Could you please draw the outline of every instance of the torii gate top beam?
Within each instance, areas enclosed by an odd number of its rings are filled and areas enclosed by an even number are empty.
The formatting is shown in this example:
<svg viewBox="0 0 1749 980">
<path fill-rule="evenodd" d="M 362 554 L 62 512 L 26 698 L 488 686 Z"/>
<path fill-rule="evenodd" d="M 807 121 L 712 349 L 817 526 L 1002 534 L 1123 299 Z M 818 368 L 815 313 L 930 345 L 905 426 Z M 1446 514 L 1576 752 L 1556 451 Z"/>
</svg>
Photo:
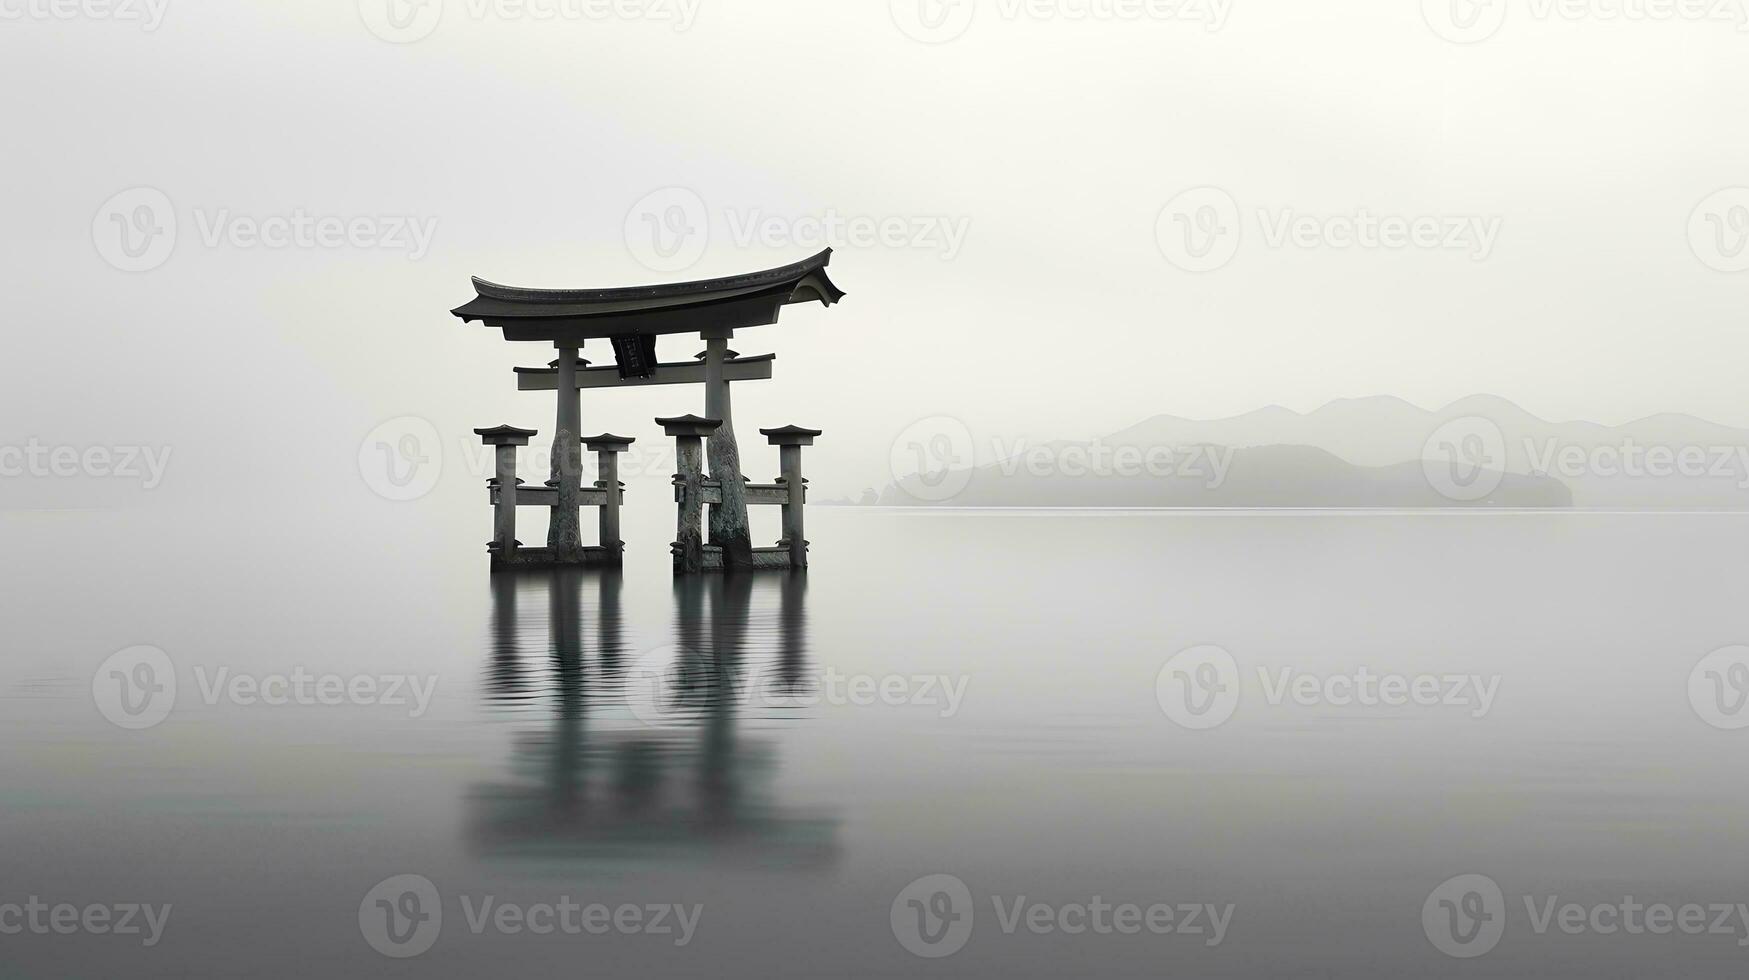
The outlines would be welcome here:
<svg viewBox="0 0 1749 980">
<path fill-rule="evenodd" d="M 830 307 L 846 295 L 833 284 L 826 272 L 833 251 L 829 249 L 791 266 L 725 278 L 673 284 L 607 289 L 534 289 L 499 285 L 475 278 L 476 299 L 452 311 L 460 319 L 502 329 L 508 341 L 549 341 L 560 347 L 582 346 L 583 340 L 644 335 L 716 333 L 775 323 L 785 305 L 816 301 Z"/>
<path fill-rule="evenodd" d="M 707 381 L 708 365 L 701 362 L 655 364 L 647 377 L 624 378 L 615 366 L 580 368 L 575 372 L 578 389 L 594 389 L 689 384 L 702 384 Z M 731 359 L 724 362 L 724 381 L 768 380 L 772 378 L 775 355 Z M 519 391 L 557 391 L 560 387 L 558 369 L 550 368 L 515 368 Z"/>
</svg>

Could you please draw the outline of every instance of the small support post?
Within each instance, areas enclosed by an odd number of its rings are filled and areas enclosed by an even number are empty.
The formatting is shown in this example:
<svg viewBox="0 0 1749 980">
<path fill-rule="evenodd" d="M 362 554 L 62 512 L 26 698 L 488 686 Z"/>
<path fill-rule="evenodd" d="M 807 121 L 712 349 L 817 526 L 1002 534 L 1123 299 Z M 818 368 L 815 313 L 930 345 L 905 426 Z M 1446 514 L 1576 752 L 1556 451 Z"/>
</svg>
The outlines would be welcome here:
<svg viewBox="0 0 1749 980">
<path fill-rule="evenodd" d="M 554 364 L 558 371 L 557 410 L 557 429 L 552 450 L 552 470 L 549 485 L 556 489 L 557 503 L 553 510 L 549 527 L 548 547 L 560 562 L 573 562 L 579 559 L 583 550 L 580 521 L 582 460 L 580 394 L 577 382 L 577 370 L 588 363 L 579 360 L 577 347 L 560 344 L 558 360 Z"/>
<path fill-rule="evenodd" d="M 624 543 L 621 537 L 621 508 L 625 489 L 619 478 L 618 456 L 629 449 L 636 439 L 608 434 L 583 439 L 588 450 L 597 454 L 599 475 L 596 487 L 604 491 L 604 501 L 599 511 L 600 547 L 608 552 L 610 565 L 623 565 Z"/>
<path fill-rule="evenodd" d="M 788 489 L 788 501 L 782 506 L 782 516 L 784 539 L 778 543 L 788 548 L 791 567 L 797 569 L 808 567 L 808 543 L 805 537 L 804 514 L 807 482 L 803 476 L 801 460 L 803 447 L 812 446 L 823 431 L 806 429 L 791 425 L 780 428 L 759 430 L 774 445 L 780 447 L 781 481 Z"/>
<path fill-rule="evenodd" d="M 477 429 L 475 434 L 481 437 L 484 445 L 496 447 L 495 476 L 489 484 L 495 503 L 495 524 L 494 539 L 489 546 L 494 569 L 514 563 L 518 543 L 516 537 L 517 487 L 520 482 L 516 476 L 518 448 L 526 446 L 539 431 L 519 429 L 505 425 L 491 429 Z"/>
<path fill-rule="evenodd" d="M 677 473 L 673 480 L 678 506 L 677 539 L 673 546 L 675 572 L 679 574 L 694 575 L 704 571 L 703 511 L 705 483 L 702 440 L 720 428 L 722 421 L 689 415 L 683 417 L 656 420 L 677 443 Z"/>
<path fill-rule="evenodd" d="M 708 437 L 709 473 L 721 488 L 721 501 L 712 508 L 710 521 L 711 543 L 721 548 L 724 570 L 747 570 L 753 567 L 751 536 L 748 521 L 745 482 L 742 477 L 738 447 L 734 433 L 729 381 L 724 367 L 729 355 L 727 342 L 734 331 L 727 329 L 712 329 L 702 333 L 707 345 L 704 361 L 706 368 L 706 414 L 721 425 Z"/>
</svg>

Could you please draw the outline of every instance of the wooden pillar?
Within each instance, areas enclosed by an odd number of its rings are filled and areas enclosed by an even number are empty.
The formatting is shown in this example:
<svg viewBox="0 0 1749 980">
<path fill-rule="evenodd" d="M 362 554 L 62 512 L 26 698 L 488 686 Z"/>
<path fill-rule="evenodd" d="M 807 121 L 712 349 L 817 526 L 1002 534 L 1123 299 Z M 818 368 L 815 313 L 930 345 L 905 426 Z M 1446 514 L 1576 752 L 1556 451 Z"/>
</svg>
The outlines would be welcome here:
<svg viewBox="0 0 1749 980">
<path fill-rule="evenodd" d="M 496 447 L 495 476 L 488 484 L 495 504 L 494 538 L 490 546 L 493 569 L 513 564 L 518 544 L 516 537 L 517 487 L 520 481 L 516 477 L 518 447 L 527 446 L 538 431 L 502 426 L 497 428 L 474 430 L 485 445 Z"/>
<path fill-rule="evenodd" d="M 751 535 L 748 520 L 745 487 L 733 425 L 729 386 L 725 375 L 730 329 L 704 332 L 706 343 L 706 416 L 722 423 L 708 438 L 709 471 L 711 478 L 721 486 L 722 501 L 711 510 L 711 542 L 722 549 L 724 570 L 750 570 L 753 566 Z"/>
<path fill-rule="evenodd" d="M 577 373 L 580 364 L 577 347 L 560 346 L 558 358 L 557 429 L 552 450 L 552 473 L 550 483 L 557 491 L 557 502 L 552 512 L 549 528 L 548 546 L 556 560 L 563 562 L 579 562 L 582 554 L 581 526 L 580 522 L 582 459 L 580 395 Z"/>
<path fill-rule="evenodd" d="M 813 445 L 815 438 L 823 434 L 820 430 L 809 430 L 792 425 L 776 429 L 762 429 L 761 433 L 767 436 L 771 444 L 780 447 L 781 481 L 788 489 L 788 499 L 782 508 L 783 531 L 784 537 L 780 544 L 788 548 L 791 567 L 799 570 L 808 566 L 808 543 L 805 537 L 804 515 L 806 495 L 806 481 L 802 474 L 802 447 Z"/>
<path fill-rule="evenodd" d="M 633 438 L 605 434 L 583 439 L 588 450 L 598 455 L 599 479 L 595 485 L 604 491 L 604 501 L 599 512 L 600 546 L 609 552 L 613 565 L 623 564 L 624 543 L 621 537 L 621 511 L 624 487 L 619 478 L 618 457 L 635 442 Z"/>
<path fill-rule="evenodd" d="M 677 443 L 677 472 L 674 483 L 678 507 L 677 538 L 673 546 L 675 572 L 679 574 L 698 574 L 704 571 L 703 511 L 705 482 L 702 440 L 721 427 L 721 421 L 690 416 L 656 420 Z"/>
</svg>

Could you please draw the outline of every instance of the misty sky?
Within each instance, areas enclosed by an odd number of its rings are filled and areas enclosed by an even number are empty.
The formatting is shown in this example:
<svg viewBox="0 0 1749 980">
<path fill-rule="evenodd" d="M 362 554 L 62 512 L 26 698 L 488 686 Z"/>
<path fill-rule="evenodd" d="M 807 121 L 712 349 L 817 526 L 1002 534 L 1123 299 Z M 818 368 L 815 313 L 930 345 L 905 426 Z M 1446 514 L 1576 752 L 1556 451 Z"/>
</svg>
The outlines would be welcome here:
<svg viewBox="0 0 1749 980">
<path fill-rule="evenodd" d="M 416 414 L 450 435 L 499 421 L 550 429 L 551 396 L 516 394 L 509 368 L 553 357 L 447 315 L 470 296 L 469 275 L 535 286 L 607 286 L 728 274 L 794 261 L 831 243 L 842 307 L 791 307 L 780 325 L 743 333 L 736 350 L 780 354 L 776 381 L 737 389 L 737 423 L 762 454 L 755 428 L 794 422 L 828 430 L 810 465 L 834 494 L 885 480 L 892 437 L 921 416 L 955 416 L 982 436 L 1094 437 L 1159 413 L 1218 418 L 1276 403 L 1306 412 L 1336 398 L 1391 394 L 1433 409 L 1476 391 L 1504 395 L 1543 417 L 1617 422 L 1673 410 L 1749 427 L 1744 381 L 1749 274 L 1718 271 L 1697 254 L 1690 217 L 1715 191 L 1749 184 L 1749 37 L 1735 21 L 1568 18 L 1514 2 L 1498 32 L 1472 45 L 1445 40 L 1408 0 L 1246 0 L 1189 6 L 1170 18 L 1105 16 L 1147 5 L 1046 1 L 979 0 L 960 36 L 933 45 L 913 39 L 922 13 L 957 31 L 960 8 L 918 9 L 916 0 L 625 0 L 631 19 L 579 0 L 545 20 L 519 5 L 450 0 L 429 35 L 400 44 L 382 38 L 435 8 L 384 10 L 389 0 L 127 0 L 125 11 L 56 18 L 46 0 L 0 0 L 0 114 L 6 120 L 0 239 L 10 305 L 0 441 L 173 443 L 191 476 L 348 474 L 361 437 L 384 419 Z M 1278 221 L 1365 213 L 1491 230 L 1487 249 L 1299 246 Z M 1162 208 L 1186 191 L 1211 186 L 1231 197 L 1242 229 L 1236 255 L 1214 272 L 1186 272 L 1161 248 Z M 111 196 L 138 186 L 159 190 L 175 209 L 175 251 L 149 272 L 119 271 L 101 244 Z M 701 409 L 700 390 L 587 394 L 584 427 L 660 440 L 651 417 Z M 639 207 L 665 189 L 658 225 L 681 199 L 701 201 L 710 232 L 685 270 L 652 269 Z M 253 246 L 249 225 L 290 216 L 373 222 L 380 244 Z M 814 220 L 835 216 L 895 228 L 888 243 L 820 237 Z M 1718 248 L 1728 261 L 1748 229 L 1725 207 Z M 691 357 L 696 340 L 667 339 L 664 357 Z"/>
</svg>

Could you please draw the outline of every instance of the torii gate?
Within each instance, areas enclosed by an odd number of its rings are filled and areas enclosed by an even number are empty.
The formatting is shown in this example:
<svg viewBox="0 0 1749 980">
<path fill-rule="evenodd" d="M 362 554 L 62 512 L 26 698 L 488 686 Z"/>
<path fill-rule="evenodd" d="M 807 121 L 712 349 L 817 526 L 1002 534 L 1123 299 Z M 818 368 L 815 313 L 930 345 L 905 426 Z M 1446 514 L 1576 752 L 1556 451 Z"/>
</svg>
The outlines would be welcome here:
<svg viewBox="0 0 1749 980">
<path fill-rule="evenodd" d="M 514 450 L 538 433 L 506 427 L 478 431 L 488 444 L 499 446 L 499 475 L 493 484 L 499 515 L 493 567 L 538 564 L 560 565 L 621 564 L 624 544 L 618 540 L 618 480 L 607 471 L 632 440 L 616 436 L 582 437 L 580 390 L 658 385 L 704 384 L 706 422 L 721 422 L 706 435 L 710 485 L 686 486 L 684 473 L 675 481 L 681 495 L 683 536 L 688 492 L 710 504 L 711 561 L 677 552 L 677 570 L 696 571 L 699 566 L 738 570 L 772 563 L 754 555 L 747 516 L 748 494 L 733 426 L 730 383 L 772 378 L 775 355 L 743 358 L 727 350 L 736 329 L 776 323 L 785 305 L 817 301 L 828 307 L 845 297 L 825 273 L 833 251 L 828 249 L 794 265 L 732 277 L 675 284 L 605 289 L 537 289 L 503 286 L 474 277 L 475 299 L 451 312 L 462 320 L 500 329 L 508 341 L 552 343 L 559 358 L 545 368 L 516 368 L 519 390 L 557 392 L 557 435 L 553 444 L 549 490 L 521 490 L 522 503 L 552 506 L 547 547 L 517 557 L 513 518 L 519 495 L 514 474 Z M 785 529 L 789 565 L 805 565 L 805 541 L 799 540 L 802 493 L 795 462 L 797 485 L 787 486 Z M 696 333 L 707 345 L 695 363 L 657 363 L 657 336 Z M 580 509 L 586 503 L 604 507 L 602 546 L 590 550 L 582 545 Z M 586 495 L 581 483 L 583 443 L 603 456 L 603 486 Z M 595 368 L 578 356 L 588 340 L 610 339 L 618 363 Z M 790 474 L 789 448 L 812 443 L 794 435 L 811 431 L 788 427 L 767 432 L 775 444 L 785 446 L 785 485 Z M 763 503 L 777 487 L 761 487 Z M 503 469 L 506 458 L 512 467 L 507 480 Z M 511 531 L 505 536 L 506 510 Z"/>
</svg>

